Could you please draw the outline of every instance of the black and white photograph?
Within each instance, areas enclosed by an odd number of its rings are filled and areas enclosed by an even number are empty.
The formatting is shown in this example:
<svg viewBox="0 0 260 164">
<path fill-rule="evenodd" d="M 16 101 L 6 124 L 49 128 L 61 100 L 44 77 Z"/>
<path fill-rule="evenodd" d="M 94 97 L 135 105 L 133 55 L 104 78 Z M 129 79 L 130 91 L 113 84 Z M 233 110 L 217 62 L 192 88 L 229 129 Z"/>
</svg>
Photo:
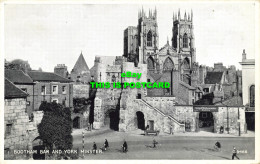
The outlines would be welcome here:
<svg viewBox="0 0 260 164">
<path fill-rule="evenodd" d="M 1 46 L 2 76 L 2 108 L 1 112 L 3 155 L 0 159 L 7 163 L 11 160 L 82 160 L 89 162 L 96 160 L 142 160 L 147 163 L 151 160 L 165 160 L 169 162 L 187 160 L 206 162 L 227 162 L 227 160 L 244 160 L 244 163 L 258 163 L 259 119 L 259 99 L 259 91 L 257 70 L 259 62 L 259 1 L 220 2 L 214 1 L 164 1 L 104 1 L 98 2 L 88 1 L 49 3 L 38 2 L 28 3 L 9 3 L 8 1 L 1 4 L 2 42 Z"/>
</svg>

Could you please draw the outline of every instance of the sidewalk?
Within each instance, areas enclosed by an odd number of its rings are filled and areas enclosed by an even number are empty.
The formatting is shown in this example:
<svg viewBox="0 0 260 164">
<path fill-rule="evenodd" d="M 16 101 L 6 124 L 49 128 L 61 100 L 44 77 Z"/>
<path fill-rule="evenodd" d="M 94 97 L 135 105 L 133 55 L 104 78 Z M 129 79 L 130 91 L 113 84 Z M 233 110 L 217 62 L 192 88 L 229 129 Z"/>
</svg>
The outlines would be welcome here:
<svg viewBox="0 0 260 164">
<path fill-rule="evenodd" d="M 189 137 L 255 137 L 255 132 L 251 131 L 247 131 L 247 133 L 245 134 L 241 134 L 241 136 L 238 136 L 238 134 L 229 134 L 223 133 L 225 134 L 214 133 L 205 131 L 201 131 L 199 132 L 191 132 L 179 133 L 175 133 L 172 135 L 167 134 L 165 133 L 160 133 L 159 136 L 168 137 L 178 136 Z M 128 134 L 133 135 L 144 135 L 144 131 L 139 129 L 137 129 L 137 130 L 129 132 L 127 132 Z"/>
<path fill-rule="evenodd" d="M 241 136 L 238 136 L 238 134 L 225 134 L 227 133 L 221 134 L 204 131 L 199 131 L 201 132 L 191 132 L 179 133 L 175 133 L 172 135 L 167 134 L 163 133 L 160 133 L 159 136 L 166 137 L 182 136 L 185 137 L 255 137 L 255 132 L 251 131 L 247 131 L 247 133 L 245 134 L 241 134 Z M 109 132 L 114 132 L 108 127 L 103 127 L 103 128 L 96 130 L 88 131 L 84 129 L 73 129 L 72 135 L 82 135 L 83 130 L 84 132 L 84 136 L 89 137 L 105 134 Z M 123 133 L 136 136 L 140 136 L 144 135 L 144 131 L 139 129 L 137 129 L 137 130 L 129 132 L 121 132 Z"/>
</svg>

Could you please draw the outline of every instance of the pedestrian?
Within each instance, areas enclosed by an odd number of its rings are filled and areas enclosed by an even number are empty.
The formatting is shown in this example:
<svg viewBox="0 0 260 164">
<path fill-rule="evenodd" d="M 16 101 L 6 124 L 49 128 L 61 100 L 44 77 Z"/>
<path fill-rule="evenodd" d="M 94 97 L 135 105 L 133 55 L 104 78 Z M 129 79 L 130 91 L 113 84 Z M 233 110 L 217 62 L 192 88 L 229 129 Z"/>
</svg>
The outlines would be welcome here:
<svg viewBox="0 0 260 164">
<path fill-rule="evenodd" d="M 156 146 L 158 143 L 155 139 L 154 137 L 153 142 L 153 148 L 156 148 Z"/>
<path fill-rule="evenodd" d="M 215 146 L 214 146 L 217 151 L 219 151 L 221 149 L 221 145 L 219 141 L 216 141 Z"/>
<path fill-rule="evenodd" d="M 96 154 L 97 148 L 97 146 L 95 142 L 93 144 L 93 150 L 94 154 Z"/>
<path fill-rule="evenodd" d="M 232 159 L 233 161 L 235 156 L 238 160 L 239 158 L 237 155 L 237 151 L 235 147 L 233 147 L 233 149 L 232 153 L 233 153 L 232 155 Z"/>
<path fill-rule="evenodd" d="M 109 146 L 107 139 L 105 139 L 104 148 L 105 152 Z"/>
<path fill-rule="evenodd" d="M 126 141 L 124 139 L 123 147 L 122 145 L 123 151 L 124 152 L 126 153 L 128 150 L 128 146 Z"/>
</svg>

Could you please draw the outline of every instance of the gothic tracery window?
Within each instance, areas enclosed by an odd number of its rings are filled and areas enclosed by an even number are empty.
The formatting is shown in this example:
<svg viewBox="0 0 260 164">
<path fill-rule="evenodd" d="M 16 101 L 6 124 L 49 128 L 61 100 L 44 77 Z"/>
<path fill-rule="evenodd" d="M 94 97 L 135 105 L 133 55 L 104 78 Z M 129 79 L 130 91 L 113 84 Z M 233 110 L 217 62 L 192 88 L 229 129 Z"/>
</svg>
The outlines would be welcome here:
<svg viewBox="0 0 260 164">
<path fill-rule="evenodd" d="M 183 46 L 184 48 L 188 48 L 188 37 L 186 33 L 185 33 L 183 37 Z"/>
<path fill-rule="evenodd" d="M 163 70 L 165 71 L 174 69 L 174 64 L 172 60 L 168 57 L 167 59 L 166 57 L 166 59 L 163 66 Z"/>
<path fill-rule="evenodd" d="M 252 85 L 250 88 L 250 107 L 255 107 L 255 85 Z"/>
<path fill-rule="evenodd" d="M 152 32 L 150 30 L 147 34 L 147 46 L 150 47 L 152 46 Z"/>
<path fill-rule="evenodd" d="M 154 69 L 154 61 L 152 57 L 149 57 L 147 60 L 147 65 L 148 69 Z"/>
</svg>

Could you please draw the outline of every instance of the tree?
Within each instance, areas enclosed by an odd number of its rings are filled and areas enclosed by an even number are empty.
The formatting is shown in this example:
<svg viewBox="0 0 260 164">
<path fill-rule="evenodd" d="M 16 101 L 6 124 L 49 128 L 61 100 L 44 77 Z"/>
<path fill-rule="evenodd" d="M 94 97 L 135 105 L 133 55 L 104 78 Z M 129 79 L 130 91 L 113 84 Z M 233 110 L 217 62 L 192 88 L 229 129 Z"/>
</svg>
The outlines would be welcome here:
<svg viewBox="0 0 260 164">
<path fill-rule="evenodd" d="M 31 71 L 32 70 L 29 63 L 27 62 L 29 61 L 25 61 L 20 59 L 16 59 L 10 62 L 7 62 L 6 60 L 5 65 L 5 69 L 8 69 L 21 70 L 25 72 L 27 71 Z"/>
<path fill-rule="evenodd" d="M 44 113 L 41 123 L 38 126 L 38 130 L 39 134 L 42 139 L 45 146 L 51 151 L 52 151 L 54 147 L 57 149 L 62 150 L 71 149 L 72 147 L 72 134 L 71 136 L 72 130 L 72 125 L 71 112 L 69 108 L 65 108 L 60 104 L 58 104 L 54 102 L 51 103 L 43 102 L 40 107 L 39 109 L 43 111 Z"/>
</svg>

